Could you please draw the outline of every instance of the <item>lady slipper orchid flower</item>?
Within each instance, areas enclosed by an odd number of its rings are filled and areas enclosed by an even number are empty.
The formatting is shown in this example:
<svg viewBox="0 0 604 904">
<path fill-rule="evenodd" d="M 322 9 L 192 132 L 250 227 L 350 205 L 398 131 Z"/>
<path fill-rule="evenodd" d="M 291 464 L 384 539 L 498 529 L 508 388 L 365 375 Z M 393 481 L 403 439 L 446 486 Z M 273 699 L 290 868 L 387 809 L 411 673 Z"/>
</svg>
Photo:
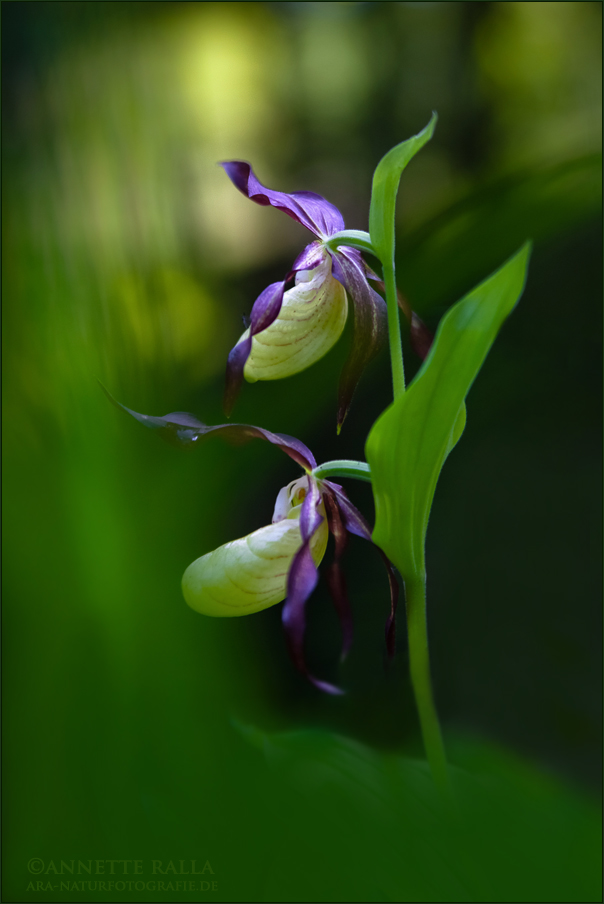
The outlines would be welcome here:
<svg viewBox="0 0 604 904">
<path fill-rule="evenodd" d="M 348 311 L 347 294 L 354 308 L 354 331 L 351 350 L 340 377 L 337 422 L 339 433 L 362 371 L 379 350 L 386 337 L 386 304 L 369 285 L 365 265 L 357 249 L 343 245 L 335 249 L 327 244 L 329 238 L 344 230 L 344 220 L 338 209 L 320 195 L 305 191 L 285 193 L 268 189 L 259 182 L 249 164 L 242 161 L 228 161 L 221 164 L 234 185 L 247 197 L 259 205 L 276 207 L 307 228 L 317 238 L 304 249 L 283 281 L 271 284 L 257 298 L 252 308 L 249 326 L 228 356 L 224 403 L 226 413 L 230 415 L 244 378 L 250 382 L 283 378 L 305 369 L 326 354 L 338 340 L 344 328 Z M 293 278 L 295 284 L 285 291 L 286 283 Z"/>
<path fill-rule="evenodd" d="M 212 616 L 241 616 L 257 612 L 283 601 L 287 594 L 288 573 L 295 555 L 303 544 L 300 523 L 301 509 L 308 492 L 308 476 L 293 481 L 278 493 L 271 525 L 261 528 L 244 538 L 230 542 L 199 558 L 186 569 L 182 582 L 183 594 L 189 606 L 202 614 Z M 310 539 L 310 550 L 314 564 L 319 565 L 326 551 L 328 531 L 324 505 L 321 500 L 317 510 L 322 520 Z"/>
<path fill-rule="evenodd" d="M 348 654 L 352 640 L 351 610 L 340 562 L 350 532 L 371 542 L 371 529 L 362 515 L 351 502 L 340 485 L 316 475 L 317 463 L 311 451 L 296 438 L 244 424 L 205 425 L 192 414 L 177 412 L 159 418 L 140 414 L 120 404 L 105 390 L 112 403 L 174 445 L 188 447 L 198 445 L 214 434 L 238 444 L 257 437 L 278 446 L 304 470 L 305 474 L 280 490 L 276 499 L 272 523 L 255 531 L 246 537 L 227 543 L 195 560 L 185 571 L 182 582 L 183 594 L 188 605 L 202 614 L 217 617 L 231 617 L 255 613 L 283 601 L 282 621 L 290 653 L 296 667 L 320 690 L 334 694 L 343 693 L 340 689 L 313 676 L 307 668 L 304 655 L 305 605 L 318 582 L 318 567 L 325 553 L 330 532 L 335 540 L 334 558 L 327 571 L 327 582 L 342 628 L 342 659 Z M 398 586 L 393 566 L 377 546 L 387 568 L 391 599 L 390 613 L 386 626 L 386 639 L 389 656 L 393 655 Z"/>
</svg>

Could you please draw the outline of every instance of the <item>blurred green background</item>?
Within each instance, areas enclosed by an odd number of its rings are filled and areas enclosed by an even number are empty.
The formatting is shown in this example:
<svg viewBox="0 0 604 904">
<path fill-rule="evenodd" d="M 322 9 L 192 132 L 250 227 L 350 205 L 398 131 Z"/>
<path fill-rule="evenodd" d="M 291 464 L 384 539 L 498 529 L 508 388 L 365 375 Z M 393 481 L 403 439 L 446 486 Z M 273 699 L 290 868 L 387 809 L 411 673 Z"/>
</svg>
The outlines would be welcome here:
<svg viewBox="0 0 604 904">
<path fill-rule="evenodd" d="M 601 784 L 600 579 L 601 537 L 601 2 L 66 3 L 2 3 L 4 450 L 4 900 L 598 900 L 582 882 L 598 854 L 594 800 Z M 509 886 L 501 885 L 504 869 L 483 851 L 483 879 L 469 879 L 448 835 L 439 847 L 408 676 L 403 615 L 395 665 L 385 668 L 383 631 L 388 605 L 387 581 L 375 552 L 352 539 L 346 562 L 357 636 L 348 663 L 338 667 L 339 628 L 322 585 L 309 603 L 308 659 L 316 673 L 349 689 L 341 700 L 322 696 L 299 676 L 287 657 L 278 607 L 249 618 L 211 621 L 186 608 L 179 579 L 193 558 L 269 522 L 276 494 L 298 471 L 278 449 L 257 442 L 235 449 L 215 440 L 189 455 L 169 447 L 110 407 L 98 386 L 99 378 L 125 405 L 152 415 L 187 409 L 209 424 L 220 423 L 224 362 L 259 291 L 285 274 L 309 237 L 301 226 L 240 196 L 215 162 L 246 158 L 269 187 L 319 191 L 342 209 L 348 228 L 366 229 L 372 171 L 388 148 L 424 127 L 433 108 L 440 114 L 436 136 L 404 173 L 398 209 L 398 280 L 414 307 L 433 328 L 445 309 L 531 237 L 535 248 L 526 290 L 469 396 L 467 431 L 441 476 L 428 534 L 429 620 L 436 699 L 460 782 L 489 773 L 517 794 L 517 810 L 493 827 L 493 848 L 522 830 L 538 849 Z M 341 437 L 335 435 L 336 385 L 351 332 L 314 368 L 285 381 L 244 386 L 235 419 L 300 437 L 320 460 L 362 457 L 367 430 L 390 398 L 389 360 L 383 354 L 364 377 Z M 32 857 L 45 861 L 129 858 L 210 861 L 218 888 L 207 892 L 27 891 Z M 491 814 L 486 781 L 470 806 L 475 831 Z M 555 827 L 543 843 L 522 806 L 534 797 L 541 822 Z M 350 482 L 349 495 L 371 520 L 371 488 Z M 562 864 L 568 862 L 544 892 L 545 862 Z M 418 368 L 407 348 L 407 371 Z"/>
</svg>

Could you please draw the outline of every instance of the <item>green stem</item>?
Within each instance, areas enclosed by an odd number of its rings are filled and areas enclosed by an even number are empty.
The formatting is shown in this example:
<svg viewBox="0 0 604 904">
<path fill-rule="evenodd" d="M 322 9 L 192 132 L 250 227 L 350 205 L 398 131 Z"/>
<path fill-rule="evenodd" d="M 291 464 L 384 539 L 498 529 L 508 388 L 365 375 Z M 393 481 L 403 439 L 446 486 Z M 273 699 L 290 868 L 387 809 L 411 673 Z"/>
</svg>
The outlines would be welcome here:
<svg viewBox="0 0 604 904">
<path fill-rule="evenodd" d="M 425 575 L 405 582 L 405 587 L 409 654 L 411 679 L 420 721 L 422 736 L 427 757 L 435 783 L 443 796 L 448 802 L 451 798 L 451 792 L 445 751 L 438 718 L 432 694 L 430 671 L 426 613 L 426 585 Z"/>
<path fill-rule="evenodd" d="M 336 460 L 324 463 L 312 471 L 313 476 L 326 478 L 331 476 L 350 477 L 369 482 L 371 482 L 371 474 L 369 465 L 364 462 L 359 462 L 351 460 Z"/>
<path fill-rule="evenodd" d="M 383 271 L 387 309 L 389 339 L 394 397 L 395 401 L 405 390 L 405 381 L 398 304 L 394 260 L 389 263 L 383 262 Z"/>
</svg>

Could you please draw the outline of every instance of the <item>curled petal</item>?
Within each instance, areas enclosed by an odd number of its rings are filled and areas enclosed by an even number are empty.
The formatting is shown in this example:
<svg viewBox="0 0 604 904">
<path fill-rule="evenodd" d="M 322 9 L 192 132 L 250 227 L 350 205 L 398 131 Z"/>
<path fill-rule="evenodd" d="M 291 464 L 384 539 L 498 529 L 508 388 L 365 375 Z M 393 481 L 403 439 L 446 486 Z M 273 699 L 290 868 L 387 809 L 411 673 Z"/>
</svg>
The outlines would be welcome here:
<svg viewBox="0 0 604 904">
<path fill-rule="evenodd" d="M 328 491 L 324 493 L 324 500 L 329 527 L 330 531 L 334 538 L 335 544 L 335 557 L 339 560 L 345 551 L 348 543 L 348 537 L 346 528 L 344 524 L 336 496 L 331 490 L 338 485 L 333 485 L 328 481 L 324 481 L 328 486 Z"/>
<path fill-rule="evenodd" d="M 281 210 L 303 225 L 318 237 L 324 238 L 344 229 L 344 222 L 341 214 L 337 208 L 321 196 L 312 192 L 305 191 L 286 193 L 268 189 L 258 181 L 249 163 L 242 161 L 227 161 L 220 164 L 236 187 L 245 195 L 256 203 L 265 206 L 269 205 Z"/>
<path fill-rule="evenodd" d="M 304 543 L 296 553 L 288 579 L 287 586 L 287 597 L 282 614 L 282 621 L 291 655 L 296 666 L 303 674 L 307 674 L 307 669 L 304 658 L 303 647 L 305 628 L 305 604 L 318 583 L 318 572 L 310 553 L 309 543 Z"/>
<path fill-rule="evenodd" d="M 282 303 L 284 282 L 277 282 L 268 286 L 260 295 L 254 303 L 250 317 L 250 328 L 253 334 L 266 329 L 271 325 L 278 315 Z"/>
<path fill-rule="evenodd" d="M 219 617 L 241 616 L 257 612 L 281 602 L 286 596 L 288 576 L 292 563 L 303 543 L 299 520 L 295 518 L 287 518 L 262 528 L 244 538 L 230 542 L 199 558 L 186 569 L 182 582 L 183 594 L 188 605 L 201 614 Z M 309 544 L 305 544 L 313 567 L 320 562 L 325 552 L 328 536 L 327 524 L 323 522 L 315 532 Z"/>
<path fill-rule="evenodd" d="M 325 519 L 325 514 L 322 502 L 322 498 L 317 480 L 309 475 L 307 479 L 308 481 L 308 490 L 303 501 L 300 513 L 300 527 L 303 540 L 308 542 L 319 526 Z"/>
<path fill-rule="evenodd" d="M 385 302 L 368 284 L 364 265 L 358 251 L 341 246 L 333 255 L 333 268 L 334 276 L 343 283 L 353 303 L 354 315 L 354 330 L 351 350 L 340 377 L 337 422 L 339 432 L 346 416 L 358 381 L 364 369 L 385 343 L 387 334 L 387 315 Z"/>
<path fill-rule="evenodd" d="M 244 346 L 248 349 L 251 340 L 251 350 L 244 368 L 245 379 L 251 382 L 284 378 L 299 372 L 316 362 L 329 351 L 341 336 L 347 318 L 347 300 L 344 288 L 331 274 L 331 257 L 325 252 L 323 258 L 315 269 L 299 271 L 296 276 L 296 284 L 283 295 L 283 300 L 278 314 L 269 326 L 261 331 L 252 326 L 242 336 L 234 351 Z"/>
<path fill-rule="evenodd" d="M 345 659 L 352 645 L 353 633 L 353 625 L 351 608 L 346 585 L 345 577 L 340 565 L 340 560 L 346 548 L 348 536 L 341 517 L 339 507 L 334 497 L 328 492 L 324 494 L 324 499 L 329 529 L 335 540 L 335 556 L 326 574 L 328 585 L 340 623 L 342 631 L 342 641 L 341 660 Z"/>
<path fill-rule="evenodd" d="M 300 514 L 300 529 L 304 542 L 294 557 L 289 573 L 287 585 L 287 596 L 282 613 L 282 620 L 291 656 L 297 668 L 317 687 L 327 693 L 342 694 L 341 690 L 333 685 L 318 679 L 310 673 L 306 665 L 304 654 L 305 616 L 305 604 L 318 582 L 318 573 L 315 559 L 312 554 L 313 539 L 321 530 L 327 530 L 327 522 L 319 488 L 316 480 L 309 478 L 309 490 L 303 503 Z"/>
<path fill-rule="evenodd" d="M 161 437 L 173 445 L 188 447 L 199 445 L 211 435 L 218 435 L 235 444 L 243 443 L 255 438 L 261 439 L 276 445 L 304 469 L 316 468 L 316 461 L 311 451 L 300 441 L 293 437 L 283 434 L 278 434 L 255 426 L 242 424 L 227 424 L 212 426 L 207 426 L 193 415 L 185 412 L 177 412 L 158 417 L 137 413 L 116 401 L 106 389 L 102 387 L 109 400 L 118 408 L 124 411 L 148 428 L 156 430 Z"/>
<path fill-rule="evenodd" d="M 283 608 L 282 620 L 291 657 L 298 670 L 319 689 L 327 693 L 337 695 L 343 693 L 341 689 L 327 682 L 318 679 L 309 672 L 305 660 L 303 648 L 305 629 L 305 603 L 315 587 L 318 579 L 316 566 L 310 554 L 309 547 L 306 543 L 297 553 L 292 564 L 288 584 L 287 600 Z"/>
<path fill-rule="evenodd" d="M 362 514 L 352 503 L 341 486 L 330 480 L 324 480 L 323 483 L 330 493 L 335 501 L 338 507 L 341 519 L 346 530 L 372 543 L 371 530 L 369 524 Z"/>
<path fill-rule="evenodd" d="M 272 284 L 264 290 L 256 300 L 252 308 L 249 327 L 229 355 L 227 361 L 224 397 L 224 411 L 229 417 L 233 408 L 243 380 L 245 365 L 253 345 L 253 337 L 258 333 L 268 328 L 278 316 L 282 304 L 285 282 L 280 282 Z"/>
<path fill-rule="evenodd" d="M 331 481 L 323 481 L 324 486 L 336 501 L 343 523 L 347 531 L 373 543 L 371 535 L 371 530 L 368 523 L 364 517 L 349 500 L 342 487 Z M 374 544 L 380 555 L 386 568 L 389 582 L 391 606 L 386 625 L 386 641 L 387 651 L 390 658 L 394 657 L 395 647 L 395 621 L 399 595 L 399 587 L 394 567 L 381 548 Z"/>
</svg>

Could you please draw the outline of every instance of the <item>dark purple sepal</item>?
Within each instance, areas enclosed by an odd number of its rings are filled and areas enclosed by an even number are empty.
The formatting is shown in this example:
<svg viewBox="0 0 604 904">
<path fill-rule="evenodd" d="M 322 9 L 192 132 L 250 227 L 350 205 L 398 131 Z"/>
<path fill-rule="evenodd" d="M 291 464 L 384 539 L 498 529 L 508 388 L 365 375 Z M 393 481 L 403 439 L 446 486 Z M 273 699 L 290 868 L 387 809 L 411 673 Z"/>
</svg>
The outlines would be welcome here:
<svg viewBox="0 0 604 904">
<path fill-rule="evenodd" d="M 304 191 L 287 193 L 271 190 L 261 184 L 255 175 L 250 164 L 244 161 L 226 161 L 220 163 L 233 183 L 242 193 L 255 202 L 263 206 L 272 206 L 284 212 L 320 238 L 328 237 L 345 228 L 343 217 L 337 208 L 317 193 Z"/>
<path fill-rule="evenodd" d="M 285 286 L 285 281 L 272 283 L 260 294 L 254 303 L 250 317 L 250 334 L 245 340 L 238 342 L 229 354 L 227 361 L 223 404 L 225 412 L 228 418 L 232 411 L 244 379 L 244 367 L 251 351 L 253 336 L 264 330 L 272 324 L 277 317 L 281 308 Z"/>
<path fill-rule="evenodd" d="M 348 595 L 345 577 L 340 565 L 340 561 L 347 545 L 348 535 L 343 523 L 336 498 L 329 490 L 323 497 L 328 521 L 329 529 L 335 540 L 335 552 L 334 559 L 326 573 L 328 587 L 340 622 L 342 633 L 342 646 L 340 660 L 344 661 L 352 645 L 353 635 L 353 624 L 351 607 Z"/>
<path fill-rule="evenodd" d="M 373 543 L 369 524 L 364 517 L 350 501 L 342 487 L 331 481 L 322 481 L 329 489 L 335 498 L 345 527 L 347 531 Z M 395 647 L 395 621 L 399 595 L 399 586 L 394 567 L 381 548 L 374 544 L 386 567 L 389 582 L 391 607 L 389 616 L 386 625 L 386 644 L 389 657 L 393 658 Z"/>
<path fill-rule="evenodd" d="M 282 612 L 282 621 L 290 654 L 297 669 L 322 691 L 333 694 L 343 694 L 340 688 L 315 678 L 309 671 L 304 657 L 305 611 L 306 602 L 318 583 L 318 571 L 311 554 L 310 539 L 324 518 L 317 509 L 321 499 L 321 494 L 316 480 L 309 477 L 309 491 L 302 505 L 300 516 L 300 529 L 303 540 L 303 544 L 295 555 L 289 570 L 287 585 L 287 595 Z"/>
<path fill-rule="evenodd" d="M 356 386 L 364 369 L 385 344 L 387 335 L 387 311 L 385 301 L 368 285 L 364 264 L 359 252 L 355 249 L 343 247 L 332 253 L 332 273 L 344 286 L 351 300 L 354 312 L 354 326 L 352 343 L 348 358 L 341 373 L 338 392 L 337 428 L 339 433 L 348 412 Z"/>
<path fill-rule="evenodd" d="M 312 470 L 316 465 L 316 461 L 311 451 L 300 441 L 288 435 L 275 433 L 252 425 L 238 424 L 229 424 L 209 426 L 198 420 L 194 415 L 184 412 L 171 413 L 161 417 L 150 416 L 138 413 L 119 403 L 101 384 L 103 390 L 113 405 L 129 414 L 146 427 L 156 430 L 161 437 L 173 445 L 181 447 L 191 447 L 199 444 L 212 435 L 219 435 L 229 442 L 236 444 L 244 443 L 252 439 L 261 439 L 277 446 L 304 469 Z"/>
<path fill-rule="evenodd" d="M 338 506 L 341 519 L 346 530 L 372 543 L 371 529 L 368 522 L 361 513 L 352 503 L 348 498 L 342 487 L 330 480 L 324 480 L 323 483 L 329 490 L 335 499 Z"/>
</svg>

